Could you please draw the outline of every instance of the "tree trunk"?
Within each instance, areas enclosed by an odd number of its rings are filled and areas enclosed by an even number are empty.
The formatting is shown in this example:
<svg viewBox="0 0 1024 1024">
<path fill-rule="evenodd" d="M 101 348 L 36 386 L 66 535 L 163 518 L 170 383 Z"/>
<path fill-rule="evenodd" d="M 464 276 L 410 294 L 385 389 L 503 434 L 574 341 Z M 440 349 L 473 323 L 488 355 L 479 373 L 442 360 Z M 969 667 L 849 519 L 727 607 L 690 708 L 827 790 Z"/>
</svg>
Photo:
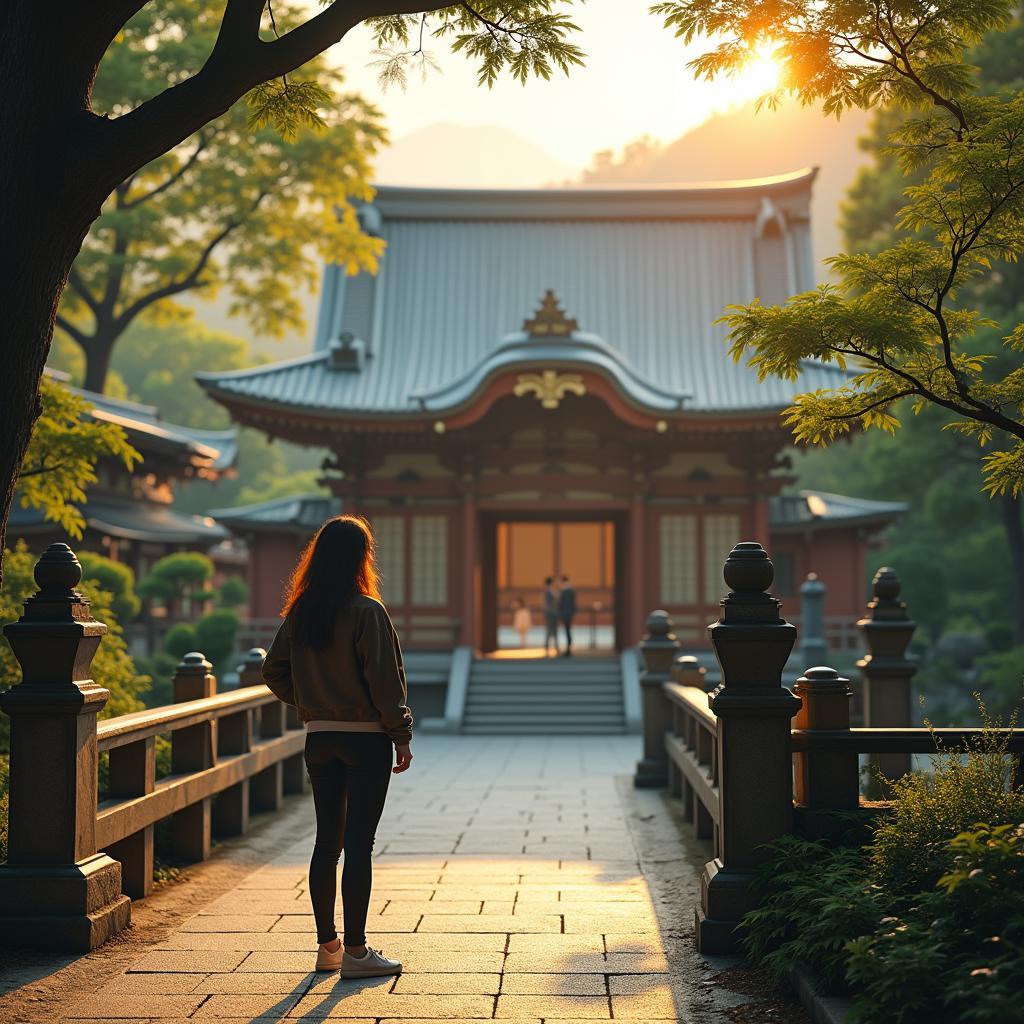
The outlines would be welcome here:
<svg viewBox="0 0 1024 1024">
<path fill-rule="evenodd" d="M 1013 583 L 1014 606 L 1013 611 L 1013 624 L 1015 641 L 1019 645 L 1024 644 L 1024 529 L 1021 518 L 1020 499 L 1008 493 L 1000 497 L 1003 522 L 1010 558 L 1010 565 Z"/>
<path fill-rule="evenodd" d="M 87 345 L 83 347 L 85 359 L 84 389 L 98 393 L 103 393 L 110 368 L 114 339 L 109 339 L 98 332 L 87 339 Z"/>
<path fill-rule="evenodd" d="M 21 464 L 40 408 L 39 383 L 50 347 L 58 302 L 72 263 L 104 197 L 102 185 L 89 181 L 78 160 L 83 133 L 88 129 L 87 93 L 90 76 L 73 44 L 54 36 L 50 7 L 34 3 L 10 3 L 0 21 L 0 240 L 0 306 L 4 317 L 0 375 L 0 552 L 6 541 L 6 527 Z"/>
</svg>

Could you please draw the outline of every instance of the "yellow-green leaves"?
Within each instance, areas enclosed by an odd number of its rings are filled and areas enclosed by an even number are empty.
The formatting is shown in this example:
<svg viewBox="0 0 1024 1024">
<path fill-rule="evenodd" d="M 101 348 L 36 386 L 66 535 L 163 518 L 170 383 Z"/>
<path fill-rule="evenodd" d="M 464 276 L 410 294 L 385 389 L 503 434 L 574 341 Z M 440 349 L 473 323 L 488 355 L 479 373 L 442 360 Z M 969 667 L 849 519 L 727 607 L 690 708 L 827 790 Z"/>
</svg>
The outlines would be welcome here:
<svg viewBox="0 0 1024 1024">
<path fill-rule="evenodd" d="M 317 82 L 281 78 L 260 84 L 247 94 L 246 101 L 250 109 L 248 120 L 249 129 L 256 131 L 270 126 L 288 141 L 293 141 L 302 129 L 325 130 L 328 124 L 319 111 L 333 103 L 333 96 Z"/>
<path fill-rule="evenodd" d="M 22 506 L 35 508 L 43 512 L 47 520 L 56 522 L 72 537 L 81 538 L 86 522 L 78 506 L 86 500 L 86 488 L 97 481 L 96 464 L 103 457 L 120 461 L 129 470 L 142 456 L 129 444 L 121 426 L 91 418 L 89 404 L 60 383 L 44 376 L 41 382 L 42 412 L 35 425 L 21 471 L 17 492 Z"/>
</svg>

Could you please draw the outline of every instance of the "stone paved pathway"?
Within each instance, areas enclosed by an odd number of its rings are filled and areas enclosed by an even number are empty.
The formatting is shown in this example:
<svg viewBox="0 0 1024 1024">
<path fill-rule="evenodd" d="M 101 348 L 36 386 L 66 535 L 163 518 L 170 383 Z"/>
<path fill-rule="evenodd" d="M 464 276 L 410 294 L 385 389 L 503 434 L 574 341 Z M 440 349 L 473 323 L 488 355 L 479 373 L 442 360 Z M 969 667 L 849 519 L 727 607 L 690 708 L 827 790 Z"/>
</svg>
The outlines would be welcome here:
<svg viewBox="0 0 1024 1024">
<path fill-rule="evenodd" d="M 287 854 L 253 874 L 68 1013 L 68 1019 L 87 1021 L 309 1021 L 341 1019 L 378 1022 L 513 1020 L 535 1024 L 615 1018 L 632 1022 L 685 1019 L 676 977 L 672 982 L 651 894 L 626 817 L 623 777 L 631 771 L 638 747 L 637 738 L 427 738 L 417 739 L 413 770 L 393 780 L 387 811 L 379 830 L 369 941 L 406 965 L 402 977 L 355 982 L 310 972 L 316 943 L 306 889 L 306 865 L 312 841 L 312 819 Z"/>
</svg>

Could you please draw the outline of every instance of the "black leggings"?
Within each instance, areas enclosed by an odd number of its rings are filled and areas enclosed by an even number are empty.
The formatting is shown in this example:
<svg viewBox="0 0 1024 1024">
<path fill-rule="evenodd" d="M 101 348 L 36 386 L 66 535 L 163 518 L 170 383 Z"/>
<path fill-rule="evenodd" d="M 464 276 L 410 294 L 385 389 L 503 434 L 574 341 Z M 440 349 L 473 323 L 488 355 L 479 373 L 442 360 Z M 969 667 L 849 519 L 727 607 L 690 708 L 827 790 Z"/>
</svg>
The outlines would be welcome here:
<svg viewBox="0 0 1024 1024">
<path fill-rule="evenodd" d="M 326 943 L 337 937 L 334 917 L 337 887 L 337 866 L 343 849 L 345 854 L 341 885 L 344 919 L 344 944 L 358 947 L 366 942 L 365 929 L 372 882 L 372 853 L 376 829 L 383 810 L 393 763 L 393 748 L 390 738 L 382 733 L 315 732 L 306 737 L 305 759 L 313 791 L 317 826 L 315 843 L 309 869 L 309 887 L 319 942 Z"/>
</svg>

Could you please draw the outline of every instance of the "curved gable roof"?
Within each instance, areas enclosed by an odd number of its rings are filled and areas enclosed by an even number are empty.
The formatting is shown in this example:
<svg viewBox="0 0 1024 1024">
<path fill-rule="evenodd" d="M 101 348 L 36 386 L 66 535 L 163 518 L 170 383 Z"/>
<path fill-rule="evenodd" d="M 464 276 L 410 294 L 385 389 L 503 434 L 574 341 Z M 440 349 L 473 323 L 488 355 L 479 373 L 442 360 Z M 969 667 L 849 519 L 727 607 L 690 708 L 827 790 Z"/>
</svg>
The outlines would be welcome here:
<svg viewBox="0 0 1024 1024">
<path fill-rule="evenodd" d="M 808 364 L 798 383 L 770 379 L 759 383 L 755 372 L 727 357 L 724 327 L 714 324 L 726 306 L 755 298 L 755 250 L 765 216 L 782 219 L 787 227 L 782 250 L 790 292 L 813 287 L 809 226 L 809 199 L 814 170 L 767 179 L 710 185 L 610 189 L 484 190 L 381 188 L 363 224 L 388 242 L 378 277 L 345 278 L 339 267 L 326 267 L 313 355 L 234 373 L 198 375 L 202 386 L 228 404 L 255 404 L 323 415 L 411 415 L 499 361 L 516 335 L 510 335 L 550 288 L 580 325 L 572 356 L 597 359 L 596 339 L 612 354 L 606 372 L 633 386 L 632 401 L 660 413 L 676 407 L 692 413 L 723 414 L 780 410 L 799 392 L 841 385 L 848 376 L 836 367 Z M 366 343 L 362 364 L 333 369 L 329 343 L 347 331 Z"/>
</svg>

